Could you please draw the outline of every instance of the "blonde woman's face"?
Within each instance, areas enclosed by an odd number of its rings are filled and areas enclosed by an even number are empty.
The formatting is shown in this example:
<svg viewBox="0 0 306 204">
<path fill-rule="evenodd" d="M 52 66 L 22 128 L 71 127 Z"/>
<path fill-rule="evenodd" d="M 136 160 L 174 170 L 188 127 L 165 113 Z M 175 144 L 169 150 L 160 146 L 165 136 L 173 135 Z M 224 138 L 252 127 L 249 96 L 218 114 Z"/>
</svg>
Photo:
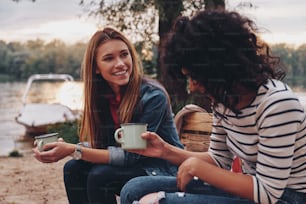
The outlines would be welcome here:
<svg viewBox="0 0 306 204">
<path fill-rule="evenodd" d="M 131 54 L 127 46 L 123 41 L 119 40 L 110 40 L 100 45 L 97 49 L 96 62 L 98 67 L 96 71 L 97 74 L 101 74 L 102 77 L 107 81 L 114 91 L 119 90 L 121 85 L 122 86 L 126 85 L 129 81 L 132 70 L 133 65 L 132 58 Z"/>
</svg>

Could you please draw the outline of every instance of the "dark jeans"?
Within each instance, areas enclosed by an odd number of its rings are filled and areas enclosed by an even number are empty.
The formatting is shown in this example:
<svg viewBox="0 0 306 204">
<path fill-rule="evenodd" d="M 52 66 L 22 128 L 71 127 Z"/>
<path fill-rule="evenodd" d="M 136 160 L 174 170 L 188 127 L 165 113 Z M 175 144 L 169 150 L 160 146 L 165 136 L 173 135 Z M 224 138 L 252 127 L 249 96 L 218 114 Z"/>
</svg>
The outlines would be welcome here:
<svg viewBox="0 0 306 204">
<path fill-rule="evenodd" d="M 153 177 L 138 177 L 127 182 L 122 189 L 120 197 L 122 204 L 139 204 L 137 201 L 145 195 L 154 192 L 165 191 L 165 198 L 160 199 L 159 204 L 218 204 L 222 203 L 231 204 L 254 204 L 254 202 L 250 200 L 241 198 L 237 196 L 231 194 L 209 185 L 204 185 L 202 181 L 198 180 L 192 180 L 186 187 L 186 193 L 178 193 L 179 190 L 177 188 L 176 177 L 162 176 L 157 176 Z M 277 204 L 306 204 L 306 194 L 296 192 L 290 189 L 286 189 L 283 195 Z"/>
<path fill-rule="evenodd" d="M 122 187 L 126 182 L 132 178 L 139 176 L 145 176 L 146 174 L 144 170 L 140 168 L 135 167 L 131 168 L 111 166 L 111 165 L 89 163 L 82 160 L 70 160 L 65 164 L 64 169 L 64 179 L 67 196 L 70 204 L 85 204 L 89 203 L 94 204 L 111 204 L 116 203 L 115 194 L 119 194 Z"/>
</svg>

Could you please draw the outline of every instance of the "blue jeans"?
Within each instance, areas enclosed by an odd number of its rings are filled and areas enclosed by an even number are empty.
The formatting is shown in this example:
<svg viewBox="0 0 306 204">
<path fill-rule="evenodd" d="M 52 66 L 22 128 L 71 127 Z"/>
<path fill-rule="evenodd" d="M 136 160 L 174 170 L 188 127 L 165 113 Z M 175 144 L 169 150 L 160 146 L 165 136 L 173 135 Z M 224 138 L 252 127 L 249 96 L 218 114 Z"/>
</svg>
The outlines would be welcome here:
<svg viewBox="0 0 306 204">
<path fill-rule="evenodd" d="M 154 177 L 150 176 L 151 177 L 140 177 L 132 179 L 124 185 L 121 191 L 120 195 L 121 203 L 127 204 L 131 204 L 135 201 L 137 201 L 145 195 L 154 192 L 165 191 L 165 198 L 160 199 L 159 203 L 162 204 L 190 204 L 188 203 L 197 204 L 218 204 L 222 203 L 231 204 L 254 204 L 254 202 L 250 200 L 239 197 L 221 190 L 212 186 L 203 184 L 203 182 L 199 180 L 192 180 L 186 187 L 186 193 L 178 193 L 179 189 L 176 188 L 177 183 L 175 177 L 158 176 Z M 306 203 L 306 198 L 305 194 L 296 192 L 290 189 L 286 189 L 280 201 L 278 201 L 278 204 L 301 204 Z"/>
<path fill-rule="evenodd" d="M 107 204 L 116 204 L 115 194 L 119 194 L 122 187 L 128 180 L 137 176 L 144 176 L 146 175 L 145 171 L 141 168 L 136 167 L 130 168 L 113 166 L 109 165 L 99 164 L 95 164 L 81 160 L 70 160 L 65 164 L 64 169 L 64 180 L 67 196 L 70 204 L 85 204 L 89 203 L 100 204 L 104 203 Z"/>
</svg>

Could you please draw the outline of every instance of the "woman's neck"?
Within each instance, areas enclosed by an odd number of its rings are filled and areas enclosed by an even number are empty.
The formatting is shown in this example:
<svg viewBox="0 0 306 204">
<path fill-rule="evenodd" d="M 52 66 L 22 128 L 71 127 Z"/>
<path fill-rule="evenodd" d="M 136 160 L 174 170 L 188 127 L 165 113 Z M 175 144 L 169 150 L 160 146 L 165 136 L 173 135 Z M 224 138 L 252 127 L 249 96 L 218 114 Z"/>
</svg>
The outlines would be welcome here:
<svg viewBox="0 0 306 204">
<path fill-rule="evenodd" d="M 115 100 L 118 102 L 122 101 L 121 100 L 121 94 L 119 93 L 115 95 Z"/>
<path fill-rule="evenodd" d="M 115 96 L 115 100 L 118 102 L 120 102 L 121 98 L 121 87 L 119 86 L 111 86 L 111 88 Z"/>
<path fill-rule="evenodd" d="M 244 94 L 241 94 L 239 98 L 239 101 L 235 108 L 238 110 L 242 109 L 250 105 L 253 101 L 256 96 L 256 92 L 254 91 L 249 92 Z"/>
</svg>

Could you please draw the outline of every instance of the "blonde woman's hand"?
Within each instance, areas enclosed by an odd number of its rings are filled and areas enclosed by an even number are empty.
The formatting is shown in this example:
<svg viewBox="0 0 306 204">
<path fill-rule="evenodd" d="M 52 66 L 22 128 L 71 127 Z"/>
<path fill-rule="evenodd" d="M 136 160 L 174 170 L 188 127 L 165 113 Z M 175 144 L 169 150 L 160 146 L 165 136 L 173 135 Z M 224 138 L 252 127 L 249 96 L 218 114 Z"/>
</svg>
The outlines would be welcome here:
<svg viewBox="0 0 306 204">
<path fill-rule="evenodd" d="M 60 139 L 59 141 L 45 144 L 43 149 L 45 150 L 41 152 L 37 149 L 39 148 L 33 148 L 34 157 L 41 162 L 45 163 L 49 163 L 56 162 L 72 154 L 75 148 L 75 145 L 73 144 L 63 142 L 62 143 Z"/>
</svg>

